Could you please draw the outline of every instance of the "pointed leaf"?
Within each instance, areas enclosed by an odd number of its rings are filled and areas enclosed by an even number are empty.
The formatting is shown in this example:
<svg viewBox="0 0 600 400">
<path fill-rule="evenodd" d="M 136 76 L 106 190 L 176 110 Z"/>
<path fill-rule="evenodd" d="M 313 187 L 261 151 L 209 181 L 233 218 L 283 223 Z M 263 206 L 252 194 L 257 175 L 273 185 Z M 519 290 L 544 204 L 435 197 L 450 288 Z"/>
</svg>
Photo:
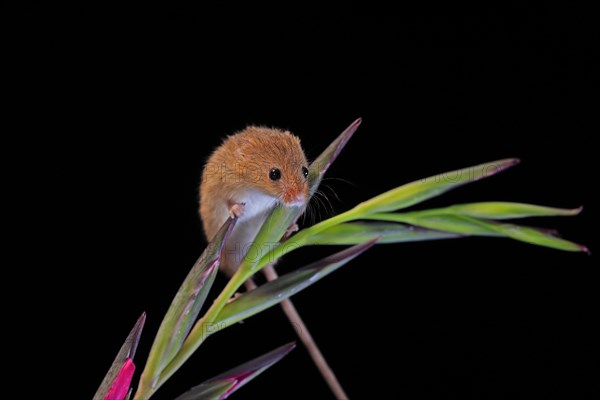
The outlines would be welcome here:
<svg viewBox="0 0 600 400">
<path fill-rule="evenodd" d="M 384 221 L 391 221 L 403 223 L 443 232 L 447 232 L 462 235 L 489 236 L 503 236 L 495 231 L 474 222 L 470 219 L 460 215 L 444 214 L 431 213 L 432 210 L 427 210 L 418 212 L 402 213 L 391 213 L 371 214 L 366 218 Z"/>
<path fill-rule="evenodd" d="M 341 267 L 374 245 L 378 238 L 349 248 L 304 267 L 282 276 L 276 280 L 268 282 L 254 290 L 245 293 L 226 305 L 218 316 L 211 329 L 211 334 L 265 310 L 277 304 L 313 284 Z"/>
<path fill-rule="evenodd" d="M 253 249 L 259 249 L 262 255 L 267 254 L 282 239 L 288 228 L 296 222 L 298 218 L 304 211 L 304 207 L 288 206 L 280 206 L 274 209 L 263 225 L 261 229 L 257 235 L 253 244 Z M 310 190 L 309 199 L 316 192 L 321 181 L 324 175 L 356 131 L 363 120 L 359 118 L 350 125 L 313 161 L 309 167 L 309 175 L 308 177 Z M 245 260 L 241 267 L 254 272 L 260 258 L 253 254 L 251 260 Z"/>
<path fill-rule="evenodd" d="M 100 385 L 99 388 L 93 398 L 93 400 L 104 400 L 123 368 L 128 359 L 132 359 L 134 357 L 141 334 L 146 319 L 146 315 L 144 312 L 139 318 L 127 337 L 112 364 L 107 374 Z"/>
<path fill-rule="evenodd" d="M 142 378 L 145 383 L 152 386 L 165 366 L 170 362 L 177 353 L 190 330 L 194 324 L 213 282 L 218 269 L 221 252 L 236 222 L 236 219 L 228 219 L 219 230 L 212 241 L 207 247 L 191 270 L 181 286 L 163 320 L 154 341 Z"/>
<path fill-rule="evenodd" d="M 491 176 L 517 164 L 519 159 L 506 159 L 445 173 L 409 183 L 384 193 L 358 205 L 355 209 L 363 215 L 374 213 L 386 212 L 393 211 L 411 206 L 437 196 L 443 193 L 460 186 L 469 183 Z"/>
<path fill-rule="evenodd" d="M 266 354 L 219 375 L 193 388 L 176 399 L 177 400 L 203 400 L 216 399 L 220 400 L 225 399 L 234 392 L 247 383 L 288 354 L 291 350 L 295 348 L 295 343 L 289 343 L 278 348 Z"/>
<path fill-rule="evenodd" d="M 482 202 L 478 203 L 472 203 L 455 205 L 444 209 L 448 213 L 457 214 L 486 219 L 511 219 L 544 216 L 572 216 L 577 215 L 582 211 L 582 207 L 571 209 L 566 209 L 547 207 L 529 204 L 508 202 Z"/>
<path fill-rule="evenodd" d="M 310 189 L 310 197 L 316 192 L 321 181 L 324 175 L 356 131 L 362 122 L 362 118 L 358 118 L 343 131 L 310 165 L 308 177 Z"/>
<path fill-rule="evenodd" d="M 558 250 L 589 253 L 587 247 L 556 237 L 544 230 L 511 224 L 480 220 L 468 217 L 463 217 L 470 219 L 475 223 L 508 238 L 532 244 L 556 249 Z"/>
<path fill-rule="evenodd" d="M 553 236 L 552 232 L 545 230 L 488 220 L 483 220 L 462 215 L 434 214 L 430 212 L 434 210 L 427 210 L 410 213 L 386 214 L 374 214 L 369 216 L 369 218 L 406 223 L 431 229 L 466 235 L 506 237 L 536 245 L 567 251 L 577 251 L 588 252 L 588 249 L 584 246 Z"/>
<path fill-rule="evenodd" d="M 208 381 L 192 388 L 175 399 L 176 400 L 217 400 L 225 398 L 237 383 L 237 380 L 233 379 L 222 379 L 224 380 Z"/>
<path fill-rule="evenodd" d="M 331 227 L 309 238 L 307 244 L 320 245 L 352 245 L 365 242 L 380 237 L 379 244 L 421 241 L 456 238 L 461 236 L 460 234 L 438 231 L 404 224 L 380 222 L 355 222 L 353 223 L 346 223 Z"/>
</svg>

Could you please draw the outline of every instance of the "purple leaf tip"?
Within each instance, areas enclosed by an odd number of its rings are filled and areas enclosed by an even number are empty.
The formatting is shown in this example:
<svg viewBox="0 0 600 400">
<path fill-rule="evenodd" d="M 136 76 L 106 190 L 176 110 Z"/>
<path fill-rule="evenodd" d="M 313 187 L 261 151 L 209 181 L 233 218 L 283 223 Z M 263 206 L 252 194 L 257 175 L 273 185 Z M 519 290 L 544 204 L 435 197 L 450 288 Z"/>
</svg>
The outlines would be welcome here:
<svg viewBox="0 0 600 400">
<path fill-rule="evenodd" d="M 593 255 L 592 254 L 588 247 L 584 246 L 580 246 L 580 250 L 585 253 L 589 256 Z"/>
<path fill-rule="evenodd" d="M 489 169 L 490 170 L 486 171 L 485 176 L 490 176 L 504 171 L 520 163 L 520 159 L 516 158 L 512 158 L 510 159 L 502 160 L 498 162 L 498 165 L 493 165 L 493 168 Z"/>
</svg>

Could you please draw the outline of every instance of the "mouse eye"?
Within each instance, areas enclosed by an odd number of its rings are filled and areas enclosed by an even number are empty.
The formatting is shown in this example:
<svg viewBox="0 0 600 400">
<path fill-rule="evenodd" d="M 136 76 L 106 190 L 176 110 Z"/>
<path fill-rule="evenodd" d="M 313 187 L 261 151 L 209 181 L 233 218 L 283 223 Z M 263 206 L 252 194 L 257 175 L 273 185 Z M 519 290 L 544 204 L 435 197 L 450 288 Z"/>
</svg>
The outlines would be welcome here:
<svg viewBox="0 0 600 400">
<path fill-rule="evenodd" d="M 269 176 L 271 180 L 276 181 L 280 179 L 281 179 L 281 171 L 277 168 L 272 168 L 269 173 Z"/>
<path fill-rule="evenodd" d="M 309 173 L 309 172 L 308 168 L 304 167 L 302 167 L 302 173 L 305 178 L 307 178 Z"/>
</svg>

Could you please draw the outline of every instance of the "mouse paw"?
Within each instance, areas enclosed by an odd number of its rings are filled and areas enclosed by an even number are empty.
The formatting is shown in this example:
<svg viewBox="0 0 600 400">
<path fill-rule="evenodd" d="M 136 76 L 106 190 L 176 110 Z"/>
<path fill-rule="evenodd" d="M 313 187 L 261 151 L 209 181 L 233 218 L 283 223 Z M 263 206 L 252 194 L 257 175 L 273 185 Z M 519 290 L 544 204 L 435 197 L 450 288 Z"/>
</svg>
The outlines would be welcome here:
<svg viewBox="0 0 600 400">
<path fill-rule="evenodd" d="M 294 223 L 288 227 L 284 235 L 284 238 L 288 238 L 290 236 L 294 233 L 300 230 L 298 224 Z"/>
<path fill-rule="evenodd" d="M 237 292 L 232 296 L 232 297 L 227 300 L 226 304 L 229 304 L 234 301 L 241 296 L 241 293 Z"/>
<path fill-rule="evenodd" d="M 231 218 L 238 218 L 242 216 L 244 212 L 245 207 L 245 203 L 231 203 L 230 206 L 229 210 L 229 214 Z"/>
</svg>

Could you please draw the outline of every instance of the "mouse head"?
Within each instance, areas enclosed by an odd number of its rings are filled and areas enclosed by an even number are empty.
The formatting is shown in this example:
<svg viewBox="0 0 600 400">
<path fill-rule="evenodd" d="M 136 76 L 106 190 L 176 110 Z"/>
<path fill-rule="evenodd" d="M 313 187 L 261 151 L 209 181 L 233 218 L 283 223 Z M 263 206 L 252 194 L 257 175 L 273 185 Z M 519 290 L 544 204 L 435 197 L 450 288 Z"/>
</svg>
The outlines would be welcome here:
<svg viewBox="0 0 600 400">
<path fill-rule="evenodd" d="M 306 203 L 309 191 L 308 184 L 308 163 L 301 146 L 299 138 L 286 131 L 261 127 L 250 127 L 230 138 L 236 140 L 236 155 L 242 168 L 240 172 L 245 183 L 254 187 L 286 204 L 302 205 Z"/>
</svg>

